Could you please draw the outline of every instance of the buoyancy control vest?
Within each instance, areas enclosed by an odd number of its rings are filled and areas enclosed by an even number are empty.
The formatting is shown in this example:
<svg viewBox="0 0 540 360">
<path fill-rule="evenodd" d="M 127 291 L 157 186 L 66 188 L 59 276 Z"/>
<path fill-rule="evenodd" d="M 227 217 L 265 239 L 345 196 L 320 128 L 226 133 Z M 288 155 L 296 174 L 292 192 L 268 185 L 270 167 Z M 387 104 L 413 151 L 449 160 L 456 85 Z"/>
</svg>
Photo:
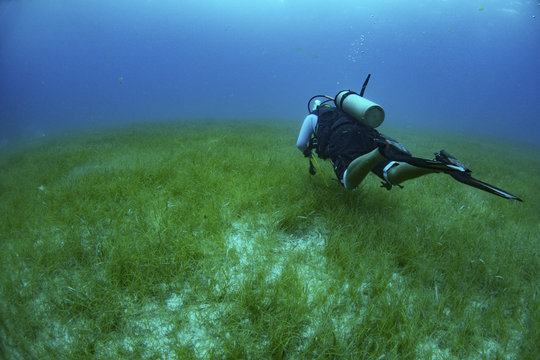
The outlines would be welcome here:
<svg viewBox="0 0 540 360">
<path fill-rule="evenodd" d="M 315 149 L 319 158 L 324 159 L 331 158 L 337 154 L 332 154 L 332 150 L 331 141 L 340 141 L 335 136 L 331 136 L 336 133 L 337 129 L 343 126 L 347 126 L 351 129 L 366 132 L 373 132 L 372 136 L 381 136 L 375 129 L 368 128 L 357 120 L 343 111 L 333 106 L 324 105 L 322 106 L 318 106 L 312 113 L 318 116 L 317 125 L 313 136 L 310 141 L 310 149 Z"/>
</svg>

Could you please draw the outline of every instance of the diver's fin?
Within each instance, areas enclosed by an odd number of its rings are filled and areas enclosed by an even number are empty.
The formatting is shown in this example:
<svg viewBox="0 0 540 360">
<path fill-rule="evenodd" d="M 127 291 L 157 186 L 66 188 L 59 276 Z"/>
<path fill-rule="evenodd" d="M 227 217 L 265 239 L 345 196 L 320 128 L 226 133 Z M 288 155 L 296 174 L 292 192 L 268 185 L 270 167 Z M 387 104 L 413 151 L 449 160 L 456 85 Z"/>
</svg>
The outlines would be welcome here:
<svg viewBox="0 0 540 360">
<path fill-rule="evenodd" d="M 456 169 L 446 172 L 458 181 L 468 185 L 504 198 L 522 201 L 520 198 L 494 186 L 476 179 L 471 176 L 471 171 L 461 162 L 456 158 L 443 149 L 439 153 L 435 153 L 435 160 L 446 164 L 450 167 L 454 167 Z"/>
<path fill-rule="evenodd" d="M 374 139 L 380 152 L 387 160 L 392 161 L 404 162 L 417 167 L 435 170 L 444 172 L 457 171 L 469 171 L 467 169 L 448 162 L 444 162 L 439 159 L 432 160 L 415 157 L 414 158 L 405 147 L 393 139 L 381 134 L 381 137 Z"/>
<path fill-rule="evenodd" d="M 481 181 L 472 177 L 469 172 L 452 171 L 448 174 L 458 181 L 470 186 L 486 191 L 490 193 L 507 199 L 511 199 L 519 201 L 522 201 L 522 199 L 505 191 L 494 186 Z"/>
</svg>

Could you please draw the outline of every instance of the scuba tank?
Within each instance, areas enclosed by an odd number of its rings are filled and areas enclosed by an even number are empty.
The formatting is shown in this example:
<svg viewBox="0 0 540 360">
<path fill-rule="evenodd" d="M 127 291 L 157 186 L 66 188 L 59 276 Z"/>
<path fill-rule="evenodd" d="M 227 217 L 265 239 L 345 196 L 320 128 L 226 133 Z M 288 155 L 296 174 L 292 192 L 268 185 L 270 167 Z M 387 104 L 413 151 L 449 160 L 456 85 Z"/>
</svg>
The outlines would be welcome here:
<svg viewBox="0 0 540 360">
<path fill-rule="evenodd" d="M 369 127 L 376 128 L 383 123 L 385 116 L 383 108 L 358 94 L 350 90 L 342 90 L 335 97 L 334 102 L 337 108 Z"/>
<path fill-rule="evenodd" d="M 333 101 L 337 109 L 338 109 L 367 126 L 372 128 L 376 128 L 382 124 L 385 117 L 385 113 L 382 107 L 363 97 L 365 90 L 370 78 L 371 74 L 369 74 L 366 79 L 359 94 L 356 93 L 350 90 L 342 90 L 333 98 L 326 95 L 314 95 L 308 102 L 308 112 L 314 113 L 320 105 L 321 106 L 330 101 Z M 310 105 L 313 99 L 321 97 L 327 99 L 321 103 L 319 100 L 315 100 L 315 104 L 311 109 Z"/>
</svg>

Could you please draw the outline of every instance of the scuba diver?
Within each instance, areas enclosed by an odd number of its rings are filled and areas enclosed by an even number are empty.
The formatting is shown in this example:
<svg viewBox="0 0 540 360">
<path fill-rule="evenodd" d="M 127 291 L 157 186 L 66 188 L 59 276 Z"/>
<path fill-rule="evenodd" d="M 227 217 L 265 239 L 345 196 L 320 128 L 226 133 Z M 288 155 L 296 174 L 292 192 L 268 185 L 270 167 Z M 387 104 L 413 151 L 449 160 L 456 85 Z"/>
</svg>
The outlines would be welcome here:
<svg viewBox="0 0 540 360">
<path fill-rule="evenodd" d="M 393 139 L 375 130 L 384 120 L 385 114 L 383 108 L 363 97 L 364 92 L 371 75 L 369 73 L 359 94 L 349 90 L 343 90 L 333 98 L 326 95 L 315 95 L 308 102 L 308 113 L 298 135 L 296 146 L 310 161 L 310 172 L 313 176 L 317 170 L 312 161 L 319 167 L 317 161 L 313 156 L 314 149 L 320 159 L 329 159 L 340 183 L 348 190 L 355 190 L 370 171 L 382 179 L 382 186 L 389 190 L 394 186 L 402 187 L 403 181 L 434 173 L 447 173 L 458 181 L 507 199 L 522 200 L 518 197 L 496 187 L 473 178 L 470 170 L 454 157 L 444 150 L 434 154 L 436 159 L 431 160 L 415 157 L 402 145 Z M 322 102 L 317 98 L 325 98 Z M 310 105 L 314 99 L 314 107 Z M 332 101 L 334 106 L 327 104 Z"/>
</svg>

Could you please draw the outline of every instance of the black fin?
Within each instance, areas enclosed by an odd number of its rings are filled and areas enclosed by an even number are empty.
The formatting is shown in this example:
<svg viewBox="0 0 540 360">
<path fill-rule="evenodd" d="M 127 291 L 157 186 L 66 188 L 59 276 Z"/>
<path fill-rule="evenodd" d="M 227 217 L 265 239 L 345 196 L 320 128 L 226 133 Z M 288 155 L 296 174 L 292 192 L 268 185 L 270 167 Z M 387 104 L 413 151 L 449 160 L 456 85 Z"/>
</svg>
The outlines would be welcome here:
<svg viewBox="0 0 540 360">
<path fill-rule="evenodd" d="M 522 199 L 503 190 L 474 178 L 467 172 L 452 171 L 448 173 L 456 180 L 465 184 L 479 189 L 504 198 L 509 199 L 520 201 L 524 201 Z"/>
</svg>

